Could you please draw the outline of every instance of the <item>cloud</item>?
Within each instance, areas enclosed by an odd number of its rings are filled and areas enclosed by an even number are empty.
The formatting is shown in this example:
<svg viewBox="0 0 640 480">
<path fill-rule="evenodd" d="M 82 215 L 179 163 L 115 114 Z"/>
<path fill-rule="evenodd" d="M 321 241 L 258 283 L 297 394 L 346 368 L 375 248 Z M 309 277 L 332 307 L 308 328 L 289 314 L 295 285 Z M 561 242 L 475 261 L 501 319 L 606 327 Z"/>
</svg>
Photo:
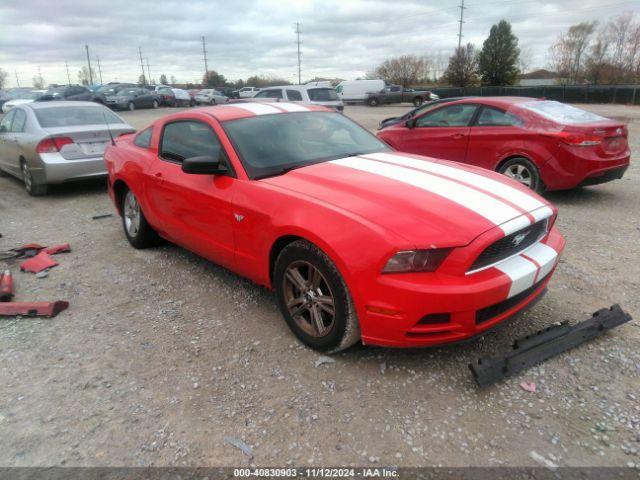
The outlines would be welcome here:
<svg viewBox="0 0 640 480">
<path fill-rule="evenodd" d="M 0 66 L 12 75 L 16 70 L 23 84 L 30 84 L 39 67 L 48 83 L 66 83 L 65 60 L 69 65 L 71 80 L 77 82 L 77 72 L 86 63 L 85 44 L 89 45 L 93 66 L 99 56 L 103 81 L 135 81 L 141 72 L 138 46 L 150 65 L 151 77 L 157 79 L 163 73 L 183 82 L 200 80 L 204 70 L 201 36 L 206 36 L 208 65 L 232 80 L 258 74 L 279 76 L 295 82 L 297 75 L 296 39 L 293 22 L 301 22 L 303 78 L 322 76 L 353 78 L 362 75 L 386 58 L 403 54 L 450 54 L 457 44 L 459 9 L 455 0 L 416 1 L 340 0 L 241 1 L 215 0 L 126 0 L 97 1 L 57 0 L 54 5 L 48 0 L 21 0 L 0 5 Z M 545 66 L 548 48 L 558 34 L 579 21 L 606 18 L 632 8 L 635 2 L 618 0 L 542 0 L 535 2 L 520 0 L 467 0 L 463 29 L 464 41 L 472 41 L 480 47 L 492 24 L 503 18 L 510 20 L 522 46 L 531 52 L 532 66 Z"/>
</svg>

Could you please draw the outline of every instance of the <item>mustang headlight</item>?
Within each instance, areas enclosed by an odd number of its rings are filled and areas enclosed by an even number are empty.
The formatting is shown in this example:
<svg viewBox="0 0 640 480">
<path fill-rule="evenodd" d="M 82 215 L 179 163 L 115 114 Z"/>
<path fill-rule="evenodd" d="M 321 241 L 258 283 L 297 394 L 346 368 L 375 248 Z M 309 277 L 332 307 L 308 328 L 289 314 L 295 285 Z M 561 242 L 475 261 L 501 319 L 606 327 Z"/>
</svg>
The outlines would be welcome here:
<svg viewBox="0 0 640 480">
<path fill-rule="evenodd" d="M 403 251 L 398 252 L 389 259 L 381 273 L 429 272 L 435 271 L 450 252 L 449 248 L 441 249 L 419 250 Z"/>
</svg>

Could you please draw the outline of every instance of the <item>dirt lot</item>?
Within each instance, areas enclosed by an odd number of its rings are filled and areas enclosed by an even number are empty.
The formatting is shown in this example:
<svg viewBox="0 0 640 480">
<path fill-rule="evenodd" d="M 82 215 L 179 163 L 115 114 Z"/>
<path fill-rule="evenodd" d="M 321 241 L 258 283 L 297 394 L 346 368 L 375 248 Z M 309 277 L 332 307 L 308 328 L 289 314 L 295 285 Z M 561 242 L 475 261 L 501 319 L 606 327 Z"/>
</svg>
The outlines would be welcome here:
<svg viewBox="0 0 640 480">
<path fill-rule="evenodd" d="M 64 186 L 44 198 L 29 198 L 19 181 L 0 177 L 0 250 L 26 242 L 71 243 L 74 252 L 58 256 L 60 264 L 41 280 L 13 268 L 19 300 L 67 299 L 72 307 L 54 319 L 0 319 L 0 466 L 40 466 L 279 465 L 537 465 L 536 453 L 559 465 L 640 466 L 640 328 L 637 320 L 601 338 L 482 392 L 472 382 L 466 365 L 475 357 L 502 351 L 517 337 L 561 320 L 581 321 L 597 310 L 618 302 L 636 318 L 640 318 L 640 168 L 636 162 L 622 181 L 548 196 L 560 209 L 558 225 L 567 238 L 567 247 L 547 296 L 533 310 L 507 328 L 467 345 L 431 350 L 394 350 L 359 346 L 335 357 L 335 363 L 314 366 L 320 355 L 299 345 L 281 318 L 272 293 L 171 244 L 140 252 L 127 245 L 118 216 L 92 221 L 91 215 L 114 212 L 102 184 Z M 634 157 L 640 155 L 640 108 L 608 105 L 585 108 L 628 121 Z M 372 129 L 383 118 L 405 111 L 405 107 L 347 107 L 346 114 Z M 138 128 L 171 110 L 125 112 L 122 116 Z M 253 461 L 223 440 L 227 436 L 241 439 L 253 448 Z M 539 391 L 530 394 L 518 385 L 524 380 L 536 382 Z"/>
</svg>

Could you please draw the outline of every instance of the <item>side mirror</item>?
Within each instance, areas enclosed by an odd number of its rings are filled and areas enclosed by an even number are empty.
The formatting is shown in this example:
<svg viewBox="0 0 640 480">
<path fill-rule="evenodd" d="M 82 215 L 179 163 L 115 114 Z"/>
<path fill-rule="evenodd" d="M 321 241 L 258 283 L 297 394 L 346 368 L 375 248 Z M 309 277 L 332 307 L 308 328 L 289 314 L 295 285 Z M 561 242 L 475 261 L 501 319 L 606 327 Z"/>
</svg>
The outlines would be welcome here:
<svg viewBox="0 0 640 480">
<path fill-rule="evenodd" d="M 411 129 L 415 127 L 416 125 L 416 120 L 415 118 L 411 118 L 405 122 L 405 125 L 406 127 Z"/>
<path fill-rule="evenodd" d="M 226 174 L 228 171 L 225 165 L 221 164 L 219 159 L 211 156 L 198 156 L 184 159 L 182 163 L 182 172 L 189 174 L 197 174 L 220 175 Z"/>
</svg>

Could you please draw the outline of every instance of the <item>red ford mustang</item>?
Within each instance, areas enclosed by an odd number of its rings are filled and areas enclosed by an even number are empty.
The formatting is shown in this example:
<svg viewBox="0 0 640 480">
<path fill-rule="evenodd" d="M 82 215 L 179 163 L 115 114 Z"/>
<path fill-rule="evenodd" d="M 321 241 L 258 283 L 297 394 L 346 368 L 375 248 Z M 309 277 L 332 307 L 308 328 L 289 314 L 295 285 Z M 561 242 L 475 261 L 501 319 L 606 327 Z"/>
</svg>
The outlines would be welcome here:
<svg viewBox="0 0 640 480">
<path fill-rule="evenodd" d="M 136 249 L 155 244 L 158 235 L 274 290 L 283 315 L 293 332 L 308 346 L 323 351 L 337 351 L 358 342 L 399 347 L 434 345 L 459 341 L 480 334 L 522 310 L 544 292 L 565 242 L 554 226 L 556 208 L 519 183 L 479 168 L 394 152 L 376 137 L 341 114 L 323 108 L 286 103 L 261 104 L 251 103 L 203 108 L 166 116 L 137 134 L 119 137 L 104 153 L 109 175 L 109 193 L 123 219 L 124 232 Z"/>
<path fill-rule="evenodd" d="M 476 97 L 429 103 L 417 109 L 407 116 L 383 121 L 378 136 L 397 150 L 471 164 L 502 173 L 537 191 L 566 189 L 603 183 L 622 177 L 630 163 L 630 151 L 627 140 L 627 129 L 624 124 L 558 102 L 519 97 Z"/>
</svg>

